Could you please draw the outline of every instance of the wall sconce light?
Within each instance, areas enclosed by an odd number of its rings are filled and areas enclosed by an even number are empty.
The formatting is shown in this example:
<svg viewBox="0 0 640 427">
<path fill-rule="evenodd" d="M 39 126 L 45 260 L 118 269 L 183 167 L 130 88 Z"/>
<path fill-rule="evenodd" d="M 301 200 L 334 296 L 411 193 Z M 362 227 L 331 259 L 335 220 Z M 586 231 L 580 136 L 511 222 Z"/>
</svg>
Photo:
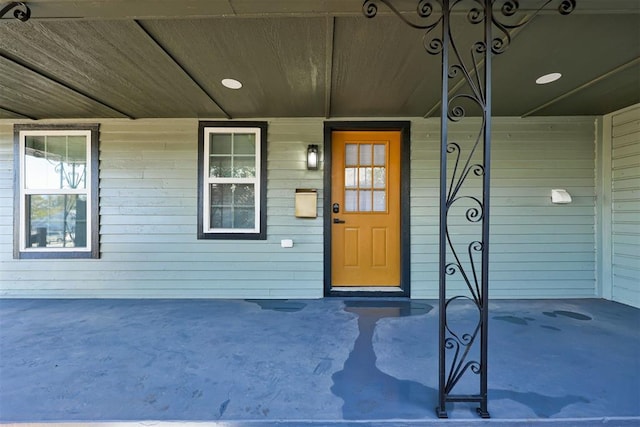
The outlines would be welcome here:
<svg viewBox="0 0 640 427">
<path fill-rule="evenodd" d="M 317 170 L 319 165 L 319 158 L 318 145 L 312 144 L 308 146 L 307 151 L 307 169 L 310 170 Z"/>
<path fill-rule="evenodd" d="M 567 204 L 572 202 L 572 199 L 570 194 L 564 189 L 552 189 L 551 192 L 551 200 L 553 204 Z"/>
</svg>

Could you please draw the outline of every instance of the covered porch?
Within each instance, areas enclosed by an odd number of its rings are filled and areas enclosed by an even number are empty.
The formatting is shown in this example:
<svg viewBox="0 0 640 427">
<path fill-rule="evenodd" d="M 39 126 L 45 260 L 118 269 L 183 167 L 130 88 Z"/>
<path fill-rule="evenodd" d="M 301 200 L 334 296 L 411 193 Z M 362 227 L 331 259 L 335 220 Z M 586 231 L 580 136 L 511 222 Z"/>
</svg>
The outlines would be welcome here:
<svg viewBox="0 0 640 427">
<path fill-rule="evenodd" d="M 10 424 L 85 425 L 89 422 L 139 426 L 154 422 L 206 422 L 198 425 L 234 426 L 251 425 L 432 425 L 441 423 L 433 411 L 437 403 L 437 302 L 433 300 L 328 298 L 320 300 L 228 300 L 0 299 L 0 422 Z M 490 302 L 489 365 L 489 422 L 498 425 L 639 425 L 640 411 L 640 309 L 601 299 L 571 300 L 494 300 Z M 477 417 L 473 404 L 452 404 L 446 425 L 461 426 L 488 422 Z M 463 321 L 469 314 L 449 312 L 450 322 Z"/>
</svg>

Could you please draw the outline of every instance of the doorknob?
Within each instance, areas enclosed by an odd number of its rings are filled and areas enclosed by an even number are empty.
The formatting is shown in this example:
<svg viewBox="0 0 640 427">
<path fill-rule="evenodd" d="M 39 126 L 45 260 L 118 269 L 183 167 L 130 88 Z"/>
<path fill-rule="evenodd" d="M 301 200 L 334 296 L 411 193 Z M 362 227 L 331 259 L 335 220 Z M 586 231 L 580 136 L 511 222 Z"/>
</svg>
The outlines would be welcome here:
<svg viewBox="0 0 640 427">
<path fill-rule="evenodd" d="M 336 224 L 342 224 L 347 222 L 344 220 L 342 220 L 338 218 L 333 218 L 333 223 Z"/>
</svg>

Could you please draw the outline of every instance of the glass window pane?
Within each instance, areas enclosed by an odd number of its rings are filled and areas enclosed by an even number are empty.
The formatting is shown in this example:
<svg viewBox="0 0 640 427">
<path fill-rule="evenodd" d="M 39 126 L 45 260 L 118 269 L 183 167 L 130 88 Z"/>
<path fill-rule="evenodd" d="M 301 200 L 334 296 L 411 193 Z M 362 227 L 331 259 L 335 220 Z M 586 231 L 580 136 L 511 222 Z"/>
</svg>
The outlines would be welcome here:
<svg viewBox="0 0 640 427">
<path fill-rule="evenodd" d="M 40 152 L 40 155 L 35 155 L 38 157 L 44 157 L 46 151 L 45 142 L 45 135 L 29 135 L 25 137 L 25 146 L 28 152 L 30 150 Z"/>
<path fill-rule="evenodd" d="M 25 188 L 30 189 L 86 189 L 86 184 L 87 160 L 86 137 L 82 136 L 28 136 L 25 140 Z"/>
<path fill-rule="evenodd" d="M 350 166 L 356 166 L 358 163 L 357 148 L 357 144 L 346 144 L 345 147 L 345 165 Z"/>
<path fill-rule="evenodd" d="M 372 163 L 372 145 L 370 144 L 361 144 L 360 147 L 360 155 L 359 164 L 362 165 L 371 165 Z"/>
<path fill-rule="evenodd" d="M 240 178 L 247 178 L 256 177 L 255 156 L 235 156 L 233 163 L 233 177 Z"/>
<path fill-rule="evenodd" d="M 384 191 L 374 191 L 373 194 L 373 211 L 379 212 L 383 212 L 386 211 L 386 192 Z"/>
<path fill-rule="evenodd" d="M 357 182 L 356 178 L 357 170 L 356 168 L 346 168 L 345 171 L 345 187 L 350 188 L 356 188 L 357 186 Z"/>
<path fill-rule="evenodd" d="M 246 134 L 242 134 L 236 133 L 233 139 L 233 154 L 255 154 L 256 150 L 255 141 L 255 134 L 251 133 Z"/>
<path fill-rule="evenodd" d="M 85 195 L 27 195 L 26 200 L 27 213 L 26 220 L 27 232 L 26 247 L 34 247 L 75 248 L 87 247 L 87 201 Z"/>
<path fill-rule="evenodd" d="M 63 164 L 65 181 L 69 188 L 80 189 L 86 189 L 86 181 L 87 147 L 87 141 L 85 136 L 68 136 L 67 141 L 66 162 Z"/>
<path fill-rule="evenodd" d="M 209 177 L 231 177 L 232 168 L 231 165 L 231 157 L 223 156 L 211 156 L 209 162 Z"/>
<path fill-rule="evenodd" d="M 87 157 L 87 140 L 85 136 L 79 135 L 69 136 L 67 138 L 68 143 L 67 160 L 68 162 L 79 161 L 85 161 Z"/>
<path fill-rule="evenodd" d="M 359 211 L 364 212 L 368 212 L 372 210 L 372 196 L 371 191 L 361 190 L 359 192 Z"/>
<path fill-rule="evenodd" d="M 371 188 L 372 186 L 372 168 L 368 167 L 364 168 L 365 167 L 361 167 L 360 169 L 359 167 L 359 187 L 362 188 Z"/>
<path fill-rule="evenodd" d="M 349 190 L 345 191 L 345 206 L 344 208 L 346 212 L 356 212 L 357 210 L 357 199 L 358 191 L 356 190 Z"/>
<path fill-rule="evenodd" d="M 233 220 L 234 224 L 233 228 L 242 229 L 251 229 L 255 227 L 255 218 L 253 206 L 252 208 L 247 207 L 245 208 L 234 208 Z"/>
<path fill-rule="evenodd" d="M 375 144 L 374 147 L 374 160 L 373 164 L 377 166 L 385 166 L 386 160 L 386 148 L 385 144 Z"/>
<path fill-rule="evenodd" d="M 231 142 L 232 134 L 221 134 L 215 133 L 210 135 L 210 149 L 209 147 L 210 154 L 227 155 L 232 155 L 232 146 Z"/>
<path fill-rule="evenodd" d="M 226 228 L 233 229 L 254 228 L 255 220 L 255 186 L 252 184 L 211 184 L 210 201 L 211 205 L 210 212 L 210 228 Z"/>
<path fill-rule="evenodd" d="M 376 188 L 386 188 L 386 169 L 383 167 L 377 167 L 373 169 L 373 187 Z"/>
<path fill-rule="evenodd" d="M 231 207 L 212 207 L 210 217 L 210 228 L 232 228 L 233 219 L 232 216 L 233 211 Z"/>
<path fill-rule="evenodd" d="M 236 184 L 231 186 L 234 188 L 232 190 L 234 194 L 234 206 L 248 206 L 253 207 L 255 203 L 255 189 L 253 184 Z"/>
<path fill-rule="evenodd" d="M 210 193 L 210 200 L 212 206 L 216 206 L 231 205 L 233 200 L 231 188 L 232 184 L 211 184 Z"/>
</svg>

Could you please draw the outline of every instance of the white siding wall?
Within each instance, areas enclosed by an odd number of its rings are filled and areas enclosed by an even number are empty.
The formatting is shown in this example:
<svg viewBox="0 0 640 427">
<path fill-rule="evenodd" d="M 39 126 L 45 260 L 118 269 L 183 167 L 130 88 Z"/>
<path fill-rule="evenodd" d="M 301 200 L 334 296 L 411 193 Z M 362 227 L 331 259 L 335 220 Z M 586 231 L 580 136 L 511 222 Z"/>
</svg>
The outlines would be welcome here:
<svg viewBox="0 0 640 427">
<path fill-rule="evenodd" d="M 307 144 L 323 144 L 323 119 L 269 119 L 268 160 L 268 236 L 266 241 L 197 241 L 196 236 L 197 120 L 93 120 L 101 123 L 101 204 L 101 260 L 16 260 L 12 259 L 13 207 L 12 121 L 0 121 L 0 297 L 142 297 L 319 298 L 323 292 L 322 171 L 306 171 L 303 157 Z M 491 297 L 594 297 L 594 131 L 592 119 L 568 118 L 495 119 L 492 182 Z M 438 120 L 414 119 L 412 125 L 411 216 L 412 298 L 437 297 L 438 209 Z M 319 192 L 319 217 L 315 219 L 295 219 L 293 203 L 295 188 L 318 188 Z M 550 204 L 550 188 L 566 188 L 575 199 L 571 205 L 559 206 Z M 295 248 L 281 249 L 280 239 L 293 238 Z M 457 137 L 466 138 L 473 132 L 462 128 Z"/>
<path fill-rule="evenodd" d="M 640 307 L 640 104 L 635 107 L 623 110 L 605 117 L 605 132 L 607 133 L 606 148 L 610 150 L 610 157 L 604 167 L 610 168 L 611 182 L 609 188 L 610 217 L 604 219 L 612 222 L 608 229 L 611 233 L 610 238 L 603 241 L 611 247 L 605 248 L 611 264 L 604 278 L 607 296 L 616 301 Z"/>
</svg>

